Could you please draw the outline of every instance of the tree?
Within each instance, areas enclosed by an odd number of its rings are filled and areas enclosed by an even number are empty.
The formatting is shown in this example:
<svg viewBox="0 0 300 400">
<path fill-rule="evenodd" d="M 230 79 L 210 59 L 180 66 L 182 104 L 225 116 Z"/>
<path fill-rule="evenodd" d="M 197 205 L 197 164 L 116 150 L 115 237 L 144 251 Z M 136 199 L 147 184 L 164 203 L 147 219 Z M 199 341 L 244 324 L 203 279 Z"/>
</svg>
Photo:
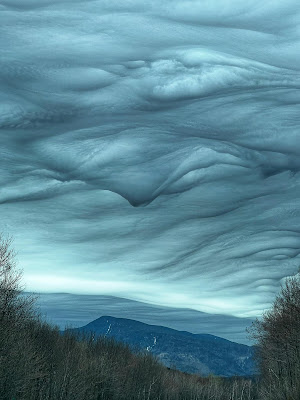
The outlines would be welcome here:
<svg viewBox="0 0 300 400">
<path fill-rule="evenodd" d="M 35 300 L 33 296 L 27 295 L 27 296 L 22 293 L 22 289 L 21 282 L 22 272 L 17 269 L 14 250 L 11 248 L 12 240 L 10 237 L 6 238 L 0 234 L 0 328 L 8 328 L 7 324 L 14 323 L 23 322 L 25 317 L 27 318 L 34 313 L 32 307 Z"/>
<path fill-rule="evenodd" d="M 26 338 L 24 326 L 32 320 L 35 314 L 32 307 L 34 301 L 33 297 L 22 294 L 22 289 L 20 281 L 22 275 L 21 271 L 17 269 L 15 258 L 15 252 L 11 249 L 12 239 L 0 235 L 0 395 L 1 399 L 12 398 L 15 394 L 16 386 L 18 379 L 26 373 L 24 366 L 25 362 L 22 357 L 20 349 L 25 346 L 29 347 Z"/>
<path fill-rule="evenodd" d="M 300 396 L 300 274 L 286 279 L 284 284 L 271 309 L 264 314 L 261 320 L 256 320 L 253 325 L 251 330 L 252 336 L 257 342 L 257 358 L 262 376 L 261 395 L 263 399 L 282 400 L 299 400 Z"/>
</svg>

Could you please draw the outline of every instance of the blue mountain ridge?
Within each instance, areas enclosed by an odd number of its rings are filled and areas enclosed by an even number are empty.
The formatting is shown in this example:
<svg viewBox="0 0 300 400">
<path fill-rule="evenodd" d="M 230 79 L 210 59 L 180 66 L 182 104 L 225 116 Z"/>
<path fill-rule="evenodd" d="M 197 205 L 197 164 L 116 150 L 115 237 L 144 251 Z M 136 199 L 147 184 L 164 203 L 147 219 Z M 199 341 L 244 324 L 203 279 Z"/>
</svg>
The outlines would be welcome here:
<svg viewBox="0 0 300 400">
<path fill-rule="evenodd" d="M 255 368 L 253 358 L 254 348 L 243 344 L 239 344 L 219 337 L 207 334 L 194 334 L 184 331 L 180 331 L 162 326 L 150 325 L 134 320 L 107 316 L 103 316 L 86 325 L 72 330 L 77 332 L 86 334 L 93 333 L 97 336 L 105 336 L 127 344 L 134 349 L 138 349 L 150 352 L 160 360 L 165 366 L 185 372 L 198 374 L 204 376 L 211 374 L 227 377 L 234 376 L 251 376 L 255 374 Z"/>
</svg>

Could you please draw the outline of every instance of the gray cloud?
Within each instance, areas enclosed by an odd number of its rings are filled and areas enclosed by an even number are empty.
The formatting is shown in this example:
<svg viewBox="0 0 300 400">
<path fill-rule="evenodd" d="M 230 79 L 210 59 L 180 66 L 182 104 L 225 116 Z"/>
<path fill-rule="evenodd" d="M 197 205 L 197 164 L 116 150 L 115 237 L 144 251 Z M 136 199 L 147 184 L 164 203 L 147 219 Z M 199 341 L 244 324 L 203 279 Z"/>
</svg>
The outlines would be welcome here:
<svg viewBox="0 0 300 400">
<path fill-rule="evenodd" d="M 282 279 L 295 272 L 299 264 L 300 239 L 299 220 L 300 213 L 299 68 L 299 7 L 296 1 L 249 2 L 245 4 L 235 1 L 169 1 L 162 5 L 154 0 L 142 4 L 138 1 L 15 1 L 1 1 L 0 124 L 2 130 L 0 138 L 0 210 L 1 230 L 13 233 L 29 290 L 113 296 L 164 306 L 245 317 L 257 316 L 270 305 Z"/>
<path fill-rule="evenodd" d="M 80 327 L 101 316 L 109 315 L 120 318 L 134 318 L 139 321 L 150 324 L 167 326 L 174 329 L 180 330 L 184 330 L 195 333 L 212 333 L 236 342 L 247 344 L 251 343 L 245 328 L 250 327 L 252 320 L 248 318 L 239 318 L 227 315 L 220 315 L 210 314 L 188 309 L 180 309 L 149 304 L 111 296 L 87 295 L 72 295 L 64 293 L 46 294 L 44 293 L 39 295 L 37 302 L 41 315 L 52 323 L 57 324 L 62 330 L 66 327 Z"/>
</svg>

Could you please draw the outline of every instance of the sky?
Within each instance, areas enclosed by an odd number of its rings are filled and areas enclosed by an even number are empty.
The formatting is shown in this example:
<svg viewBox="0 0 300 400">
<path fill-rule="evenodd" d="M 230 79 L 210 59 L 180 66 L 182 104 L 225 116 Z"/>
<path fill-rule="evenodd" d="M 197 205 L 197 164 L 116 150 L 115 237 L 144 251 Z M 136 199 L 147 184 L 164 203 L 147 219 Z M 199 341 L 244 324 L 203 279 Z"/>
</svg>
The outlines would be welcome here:
<svg viewBox="0 0 300 400">
<path fill-rule="evenodd" d="M 62 318 L 79 324 L 86 309 L 89 315 L 119 313 L 115 306 L 119 301 L 122 314 L 150 321 L 217 334 L 241 340 L 241 329 L 270 306 L 285 277 L 295 274 L 299 266 L 300 240 L 300 111 L 300 6 L 298 0 L 189 0 L 144 1 L 136 0 L 0 0 L 0 231 L 12 235 L 27 290 L 40 293 L 44 312 L 62 323 Z M 78 314 L 70 317 L 71 304 Z M 67 307 L 61 296 L 68 296 Z"/>
</svg>

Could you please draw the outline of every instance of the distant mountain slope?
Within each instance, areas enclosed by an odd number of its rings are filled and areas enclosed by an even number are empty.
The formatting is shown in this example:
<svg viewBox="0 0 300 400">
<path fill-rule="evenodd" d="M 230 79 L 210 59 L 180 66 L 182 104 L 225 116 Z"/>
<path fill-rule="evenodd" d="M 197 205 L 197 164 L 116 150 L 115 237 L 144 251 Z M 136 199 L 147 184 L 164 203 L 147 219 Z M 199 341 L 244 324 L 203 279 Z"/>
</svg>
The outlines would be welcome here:
<svg viewBox="0 0 300 400">
<path fill-rule="evenodd" d="M 90 333 L 88 332 L 93 332 L 97 335 L 101 335 L 114 338 L 118 341 L 124 342 L 133 347 L 143 349 L 150 352 L 158 357 L 162 363 L 169 367 L 173 367 L 185 372 L 207 375 L 211 373 L 222 376 L 245 376 L 254 374 L 253 353 L 253 348 L 245 345 L 232 342 L 216 336 L 205 334 L 193 334 L 188 332 L 175 330 L 170 328 L 142 323 L 134 320 L 104 316 L 90 323 L 83 327 L 74 329 L 74 331 Z"/>
</svg>

